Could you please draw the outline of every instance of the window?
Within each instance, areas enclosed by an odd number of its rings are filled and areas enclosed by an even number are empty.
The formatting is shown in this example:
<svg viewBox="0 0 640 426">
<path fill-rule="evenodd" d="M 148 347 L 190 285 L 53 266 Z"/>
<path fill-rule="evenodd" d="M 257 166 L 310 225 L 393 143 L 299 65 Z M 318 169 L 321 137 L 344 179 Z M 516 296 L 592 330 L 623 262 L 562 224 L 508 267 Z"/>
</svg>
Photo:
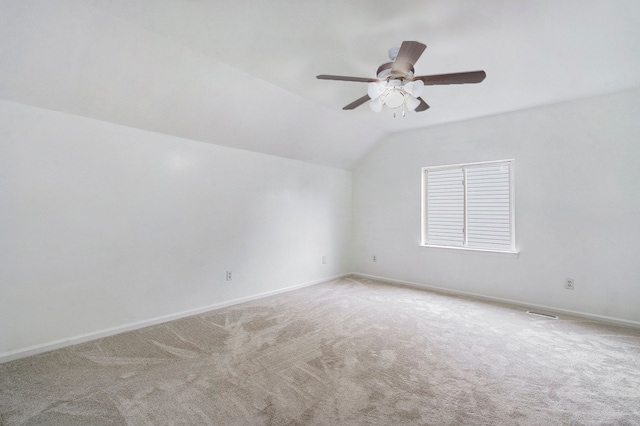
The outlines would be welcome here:
<svg viewBox="0 0 640 426">
<path fill-rule="evenodd" d="M 438 246 L 509 252 L 515 252 L 513 185 L 513 160 L 423 168 L 423 213 L 422 244 L 428 246 Z"/>
</svg>

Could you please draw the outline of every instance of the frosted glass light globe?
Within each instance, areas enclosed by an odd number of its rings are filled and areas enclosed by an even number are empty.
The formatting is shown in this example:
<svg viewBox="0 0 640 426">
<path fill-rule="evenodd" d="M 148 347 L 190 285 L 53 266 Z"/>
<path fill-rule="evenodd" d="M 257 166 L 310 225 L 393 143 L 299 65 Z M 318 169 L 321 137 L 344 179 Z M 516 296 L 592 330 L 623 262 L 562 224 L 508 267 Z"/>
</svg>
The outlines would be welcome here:
<svg viewBox="0 0 640 426">
<path fill-rule="evenodd" d="M 401 91 L 397 90 L 392 90 L 385 96 L 384 101 L 385 105 L 390 108 L 394 109 L 400 107 L 404 102 L 404 95 Z"/>
</svg>

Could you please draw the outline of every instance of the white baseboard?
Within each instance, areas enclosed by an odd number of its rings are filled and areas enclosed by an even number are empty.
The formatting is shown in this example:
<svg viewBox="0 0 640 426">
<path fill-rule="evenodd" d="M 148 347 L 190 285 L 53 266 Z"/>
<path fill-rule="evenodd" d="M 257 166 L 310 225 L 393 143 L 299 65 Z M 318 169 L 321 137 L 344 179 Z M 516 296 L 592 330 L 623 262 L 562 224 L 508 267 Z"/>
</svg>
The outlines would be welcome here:
<svg viewBox="0 0 640 426">
<path fill-rule="evenodd" d="M 542 305 L 534 304 L 516 300 L 489 296 L 468 292 L 456 290 L 414 282 L 399 280 L 391 278 L 375 276 L 361 273 L 354 273 L 351 275 L 397 284 L 454 295 L 472 297 L 477 299 L 504 303 L 519 306 L 525 308 L 530 308 L 537 309 L 559 314 L 564 314 L 604 323 L 618 325 L 635 328 L 640 328 L 640 322 L 612 317 L 587 313 Z"/>
<path fill-rule="evenodd" d="M 291 286 L 284 288 L 235 299 L 201 307 L 194 309 L 153 318 L 84 334 L 32 346 L 2 353 L 0 353 L 0 364 L 22 358 L 47 352 L 65 347 L 74 345 L 125 332 L 134 330 L 214 310 L 282 293 L 345 277 L 353 274 L 348 273 L 338 275 Z"/>
</svg>

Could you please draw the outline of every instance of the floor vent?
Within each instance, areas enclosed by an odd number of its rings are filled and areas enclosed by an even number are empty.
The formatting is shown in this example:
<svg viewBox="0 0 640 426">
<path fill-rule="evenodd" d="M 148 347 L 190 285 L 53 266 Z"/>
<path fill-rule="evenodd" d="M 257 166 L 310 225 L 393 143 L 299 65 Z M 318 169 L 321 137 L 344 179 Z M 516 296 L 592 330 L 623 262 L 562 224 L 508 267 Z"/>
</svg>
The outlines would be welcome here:
<svg viewBox="0 0 640 426">
<path fill-rule="evenodd" d="M 555 315 L 554 315 L 543 313 L 532 311 L 526 311 L 528 314 L 545 317 L 546 318 L 554 319 L 558 319 L 559 318 Z"/>
</svg>

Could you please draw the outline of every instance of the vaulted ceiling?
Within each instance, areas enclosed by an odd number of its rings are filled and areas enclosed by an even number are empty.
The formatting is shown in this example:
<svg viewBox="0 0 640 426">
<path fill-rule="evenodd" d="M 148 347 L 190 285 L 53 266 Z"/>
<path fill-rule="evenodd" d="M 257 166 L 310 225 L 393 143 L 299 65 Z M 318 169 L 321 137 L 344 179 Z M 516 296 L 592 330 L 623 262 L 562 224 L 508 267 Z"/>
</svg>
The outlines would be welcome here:
<svg viewBox="0 0 640 426">
<path fill-rule="evenodd" d="M 334 0 L 310 1 L 277 0 L 0 0 L 0 99 L 27 104 L 167 134 L 347 169 L 351 168 L 378 140 L 391 133 L 576 99 L 640 87 L 640 3 L 636 0 L 447 0 L 408 1 Z M 366 84 L 316 80 L 318 73 L 373 77 L 378 66 L 387 61 L 387 51 L 405 40 L 417 40 L 429 46 L 415 66 L 418 75 L 485 69 L 488 78 L 480 84 L 428 87 L 422 95 L 432 108 L 403 118 L 372 112 L 366 104 L 351 112 L 340 108 L 366 93 Z"/>
</svg>

